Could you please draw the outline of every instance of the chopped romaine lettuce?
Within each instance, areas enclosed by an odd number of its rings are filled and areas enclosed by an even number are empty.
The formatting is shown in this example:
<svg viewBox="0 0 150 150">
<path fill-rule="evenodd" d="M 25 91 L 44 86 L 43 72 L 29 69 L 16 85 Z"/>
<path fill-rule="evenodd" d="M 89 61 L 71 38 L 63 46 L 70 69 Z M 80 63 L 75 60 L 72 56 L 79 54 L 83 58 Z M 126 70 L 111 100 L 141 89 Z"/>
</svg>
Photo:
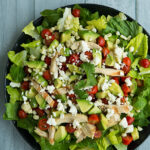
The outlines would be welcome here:
<svg viewBox="0 0 150 150">
<path fill-rule="evenodd" d="M 28 51 L 24 50 L 20 52 L 15 54 L 15 51 L 10 51 L 8 52 L 8 56 L 11 62 L 12 62 L 18 66 L 24 66 L 25 61 L 27 56 L 27 52 Z"/>
</svg>

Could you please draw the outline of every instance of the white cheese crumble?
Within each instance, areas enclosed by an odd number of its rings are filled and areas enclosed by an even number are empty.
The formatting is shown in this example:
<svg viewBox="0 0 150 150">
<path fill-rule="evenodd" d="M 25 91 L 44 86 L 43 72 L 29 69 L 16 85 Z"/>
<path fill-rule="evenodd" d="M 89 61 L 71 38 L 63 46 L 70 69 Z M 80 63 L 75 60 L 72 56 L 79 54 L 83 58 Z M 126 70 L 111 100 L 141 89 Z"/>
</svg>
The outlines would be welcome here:
<svg viewBox="0 0 150 150">
<path fill-rule="evenodd" d="M 90 51 L 90 49 L 85 41 L 81 41 L 81 43 L 79 49 L 81 52 Z"/>
<path fill-rule="evenodd" d="M 134 51 L 134 47 L 132 45 L 129 49 L 130 52 L 133 52 Z"/>
<path fill-rule="evenodd" d="M 77 108 L 73 105 L 72 104 L 69 111 L 72 115 L 76 115 L 77 113 Z"/>
<path fill-rule="evenodd" d="M 92 101 L 92 96 L 88 96 L 87 99 L 88 101 Z"/>
<path fill-rule="evenodd" d="M 116 101 L 116 96 L 115 96 L 109 92 L 108 95 L 109 100 L 113 103 Z"/>
<path fill-rule="evenodd" d="M 127 57 L 128 52 L 123 52 L 123 58 Z"/>
<path fill-rule="evenodd" d="M 64 119 L 64 113 L 61 113 L 60 115 L 60 119 Z"/>
<path fill-rule="evenodd" d="M 60 62 L 66 62 L 66 57 L 64 56 L 60 56 L 59 59 Z"/>
<path fill-rule="evenodd" d="M 104 37 L 104 39 L 107 40 L 109 40 L 107 39 L 113 35 L 110 33 L 106 34 Z"/>
<path fill-rule="evenodd" d="M 94 106 L 98 107 L 99 106 L 103 105 L 101 100 L 97 100 L 94 104 Z"/>
<path fill-rule="evenodd" d="M 74 94 L 74 92 L 75 91 L 71 90 L 67 93 L 71 95 L 72 94 Z"/>
<path fill-rule="evenodd" d="M 117 30 L 116 35 L 118 35 L 119 37 L 120 33 L 119 30 L 118 32 Z"/>
<path fill-rule="evenodd" d="M 121 63 L 122 58 L 124 50 L 124 48 L 122 48 L 116 45 L 114 52 L 115 55 L 119 64 Z"/>
<path fill-rule="evenodd" d="M 80 59 L 84 62 L 89 62 L 88 56 L 84 54 L 86 53 L 82 52 L 80 55 Z"/>
<path fill-rule="evenodd" d="M 134 126 L 133 125 L 129 125 L 126 130 L 125 133 L 132 133 L 134 129 Z"/>
<path fill-rule="evenodd" d="M 50 85 L 52 86 L 47 86 L 47 89 L 50 94 L 53 93 L 54 89 L 55 89 L 54 85 Z"/>
<path fill-rule="evenodd" d="M 144 129 L 139 126 L 137 127 L 138 131 L 142 131 Z"/>
<path fill-rule="evenodd" d="M 126 36 L 122 35 L 120 37 L 125 40 L 129 40 L 128 39 Z"/>
<path fill-rule="evenodd" d="M 35 120 L 39 120 L 39 116 L 37 115 L 33 115 L 33 119 Z"/>
<path fill-rule="evenodd" d="M 70 79 L 69 78 L 63 70 L 59 70 L 60 75 L 59 79 L 63 81 L 66 80 L 66 81 Z"/>
<path fill-rule="evenodd" d="M 20 83 L 12 82 L 10 82 L 10 86 L 13 87 L 18 87 L 18 88 L 22 85 Z"/>
<path fill-rule="evenodd" d="M 94 56 L 93 63 L 96 67 L 99 63 L 100 65 L 101 60 L 99 56 L 97 55 L 95 58 Z"/>
<path fill-rule="evenodd" d="M 108 89 L 109 87 L 110 85 L 111 87 L 111 82 L 110 84 L 106 78 L 104 82 L 101 86 L 103 92 L 104 91 Z"/>
<path fill-rule="evenodd" d="M 52 116 L 47 120 L 47 124 L 51 125 L 56 126 L 56 122 L 54 118 L 52 118 Z"/>
<path fill-rule="evenodd" d="M 27 101 L 28 98 L 26 96 L 22 96 L 23 100 L 23 101 Z"/>
<path fill-rule="evenodd" d="M 125 117 L 120 121 L 119 125 L 123 127 L 123 128 L 127 128 L 128 127 L 128 123 L 126 118 Z"/>
<path fill-rule="evenodd" d="M 65 107 L 64 106 L 61 102 L 61 100 L 57 100 L 58 103 L 57 108 L 58 111 L 63 111 L 64 112 L 65 111 Z"/>
<path fill-rule="evenodd" d="M 114 110 L 112 109 L 107 109 L 107 113 L 106 118 L 109 119 L 114 115 Z"/>
<path fill-rule="evenodd" d="M 120 66 L 117 62 L 116 64 L 115 62 L 114 67 L 115 68 L 118 70 L 120 70 Z"/>
<path fill-rule="evenodd" d="M 94 28 L 91 30 L 96 33 L 98 31 L 96 30 L 98 29 Z"/>
<path fill-rule="evenodd" d="M 131 78 L 127 78 L 126 80 L 125 78 L 125 82 L 127 86 L 131 86 L 132 84 L 131 80 L 129 79 Z"/>
<path fill-rule="evenodd" d="M 80 123 L 76 120 L 74 120 L 73 123 L 73 127 L 74 129 L 79 128 L 81 128 Z"/>
</svg>

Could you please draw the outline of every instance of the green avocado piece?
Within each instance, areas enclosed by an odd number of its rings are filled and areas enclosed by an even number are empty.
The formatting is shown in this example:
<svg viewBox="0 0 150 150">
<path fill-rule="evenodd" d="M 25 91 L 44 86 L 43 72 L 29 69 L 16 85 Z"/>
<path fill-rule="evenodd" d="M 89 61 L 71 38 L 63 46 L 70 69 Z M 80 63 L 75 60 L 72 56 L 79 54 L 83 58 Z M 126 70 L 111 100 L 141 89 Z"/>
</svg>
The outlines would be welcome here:
<svg viewBox="0 0 150 150">
<path fill-rule="evenodd" d="M 42 87 L 44 87 L 48 86 L 48 84 L 47 80 L 45 80 L 41 75 L 37 75 L 36 74 L 35 79 Z"/>
<path fill-rule="evenodd" d="M 136 92 L 137 88 L 137 83 L 135 79 L 132 79 L 132 85 L 130 87 L 132 95 L 133 94 Z"/>
<path fill-rule="evenodd" d="M 134 130 L 131 134 L 133 138 L 134 141 L 139 139 L 139 133 L 137 128 L 134 128 Z"/>
<path fill-rule="evenodd" d="M 98 90 L 101 90 L 101 86 L 104 82 L 106 80 L 104 79 L 109 80 L 109 76 L 99 76 L 98 79 Z"/>
<path fill-rule="evenodd" d="M 99 36 L 99 34 L 92 31 L 86 30 L 80 30 L 78 33 L 81 39 L 82 39 L 86 41 L 95 41 Z"/>
<path fill-rule="evenodd" d="M 115 60 L 112 53 L 109 53 L 106 58 L 105 62 L 106 66 L 114 66 L 115 62 Z"/>
<path fill-rule="evenodd" d="M 89 116 L 91 114 L 97 114 L 101 113 L 101 110 L 96 106 L 95 106 L 88 112 Z"/>
<path fill-rule="evenodd" d="M 115 43 L 117 39 L 117 35 L 113 35 L 109 37 L 108 40 L 108 41 L 112 41 L 110 42 Z"/>
<path fill-rule="evenodd" d="M 49 47 L 50 54 L 51 53 L 53 53 L 53 48 L 54 50 L 57 46 L 58 48 L 59 43 L 56 39 L 54 40 L 53 40 Z"/>
<path fill-rule="evenodd" d="M 35 98 L 31 98 L 30 104 L 32 108 L 34 108 L 38 107 L 38 104 Z"/>
<path fill-rule="evenodd" d="M 115 82 L 113 82 L 109 88 L 110 91 L 113 95 L 118 96 L 118 94 L 122 94 L 120 95 L 123 96 L 123 92 L 120 86 Z"/>
<path fill-rule="evenodd" d="M 114 49 L 114 45 L 113 42 L 109 41 L 107 41 L 107 46 L 109 50 L 113 50 Z"/>
<path fill-rule="evenodd" d="M 32 86 L 30 89 L 31 90 L 26 91 L 25 94 L 27 98 L 34 98 L 36 96 L 37 92 Z"/>
<path fill-rule="evenodd" d="M 55 118 L 60 117 L 61 114 L 65 112 L 59 111 L 53 111 L 53 117 L 57 117 Z M 55 114 L 55 115 L 54 116 L 54 114 Z"/>
<path fill-rule="evenodd" d="M 71 31 L 69 30 L 64 31 L 61 35 L 61 38 L 60 39 L 61 43 L 63 43 L 69 40 L 70 40 L 71 36 Z"/>
<path fill-rule="evenodd" d="M 82 74 L 82 72 L 79 67 L 75 66 L 77 65 L 67 64 L 67 66 L 70 71 L 70 72 L 74 72 L 80 74 Z"/>
<path fill-rule="evenodd" d="M 41 61 L 27 61 L 26 64 L 29 68 L 42 69 L 44 66 L 45 68 L 46 63 L 45 65 L 45 62 Z"/>
<path fill-rule="evenodd" d="M 101 92 L 97 92 L 96 94 L 96 98 L 101 99 L 102 98 L 106 98 L 109 92 L 109 90 L 108 90 Z"/>
<path fill-rule="evenodd" d="M 70 48 L 62 48 L 60 51 L 61 55 L 66 56 L 70 56 Z"/>
<path fill-rule="evenodd" d="M 61 95 L 59 94 L 55 96 L 57 100 L 58 99 L 61 99 L 63 103 L 64 102 L 67 101 L 67 96 L 64 94 Z"/>
<path fill-rule="evenodd" d="M 93 50 L 93 59 L 94 65 L 98 59 L 100 62 L 97 64 L 95 65 L 101 68 L 102 62 L 102 55 L 101 51 L 94 49 Z"/>
<path fill-rule="evenodd" d="M 102 114 L 100 114 L 100 118 L 101 120 L 99 124 L 98 123 L 98 128 L 101 130 L 106 130 L 108 127 L 108 121 L 106 117 Z"/>
<path fill-rule="evenodd" d="M 64 140 L 66 138 L 67 134 L 67 132 L 65 126 L 59 126 L 55 134 L 55 137 L 54 138 L 56 142 L 60 142 Z"/>
<path fill-rule="evenodd" d="M 69 83 L 73 83 L 72 82 L 77 80 L 79 77 L 79 75 L 71 75 L 69 78 Z"/>
<path fill-rule="evenodd" d="M 61 87 L 62 85 L 62 81 L 58 78 L 54 80 L 54 85 L 57 89 Z"/>
<path fill-rule="evenodd" d="M 114 130 L 115 131 L 111 131 L 107 136 L 111 143 L 111 144 L 116 145 L 114 144 L 119 144 L 120 142 L 120 140 L 116 135 L 118 131 Z"/>
<path fill-rule="evenodd" d="M 44 109 L 46 106 L 46 102 L 44 98 L 39 94 L 38 93 L 35 97 L 35 98 L 41 109 Z"/>
<path fill-rule="evenodd" d="M 84 113 L 88 111 L 93 105 L 94 104 L 91 104 L 88 100 L 82 99 L 78 99 L 76 100 L 79 106 L 82 113 Z"/>
</svg>

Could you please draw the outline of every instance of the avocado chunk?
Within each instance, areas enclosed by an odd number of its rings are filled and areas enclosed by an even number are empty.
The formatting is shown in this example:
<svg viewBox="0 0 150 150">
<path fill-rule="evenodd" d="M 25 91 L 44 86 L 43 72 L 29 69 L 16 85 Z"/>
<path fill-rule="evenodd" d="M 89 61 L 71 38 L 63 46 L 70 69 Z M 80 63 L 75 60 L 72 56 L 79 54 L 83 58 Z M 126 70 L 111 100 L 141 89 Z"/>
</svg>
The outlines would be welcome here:
<svg viewBox="0 0 150 150">
<path fill-rule="evenodd" d="M 106 117 L 102 114 L 100 114 L 100 118 L 101 120 L 99 124 L 98 123 L 98 128 L 101 130 L 106 130 L 108 127 L 108 121 Z"/>
<path fill-rule="evenodd" d="M 96 106 L 95 106 L 88 112 L 89 116 L 91 114 L 100 114 L 101 112 L 101 110 Z"/>
<path fill-rule="evenodd" d="M 67 96 L 64 94 L 61 95 L 59 94 L 55 96 L 57 100 L 58 99 L 61 99 L 62 103 L 63 102 L 67 101 Z"/>
<path fill-rule="evenodd" d="M 48 85 L 47 79 L 46 81 L 41 75 L 37 75 L 35 78 L 36 81 L 43 87 L 49 86 Z"/>
<path fill-rule="evenodd" d="M 88 111 L 93 105 L 94 104 L 91 104 L 88 100 L 82 99 L 78 99 L 76 100 L 79 106 L 82 113 L 84 113 Z"/>
<path fill-rule="evenodd" d="M 67 134 L 67 132 L 64 126 L 59 126 L 55 134 L 55 137 L 54 138 L 56 142 L 60 142 L 64 140 L 66 138 Z"/>
<path fill-rule="evenodd" d="M 25 95 L 26 95 L 27 98 L 34 98 L 36 96 L 37 92 L 32 86 L 30 89 L 31 90 L 26 91 Z"/>
<path fill-rule="evenodd" d="M 113 50 L 114 49 L 114 45 L 113 42 L 109 41 L 107 41 L 107 46 L 109 50 Z"/>
<path fill-rule="evenodd" d="M 132 85 L 130 87 L 132 95 L 133 94 L 136 92 L 137 88 L 137 83 L 135 79 L 132 79 Z"/>
<path fill-rule="evenodd" d="M 62 48 L 60 51 L 61 55 L 66 56 L 70 56 L 70 49 L 68 48 Z"/>
<path fill-rule="evenodd" d="M 77 75 L 71 75 L 69 78 L 69 83 L 73 83 L 71 82 L 75 81 L 80 77 Z"/>
<path fill-rule="evenodd" d="M 30 104 L 32 108 L 34 108 L 38 107 L 38 104 L 35 98 L 31 98 Z"/>
<path fill-rule="evenodd" d="M 53 53 L 53 49 L 55 49 L 59 44 L 59 43 L 56 39 L 54 40 L 53 40 L 49 47 L 50 53 Z"/>
<path fill-rule="evenodd" d="M 45 62 L 41 61 L 27 61 L 26 64 L 29 68 L 39 69 L 43 69 L 41 68 L 45 67 L 46 63 L 45 65 Z"/>
<path fill-rule="evenodd" d="M 98 90 L 102 89 L 101 88 L 101 85 L 106 81 L 104 80 L 109 80 L 109 76 L 99 76 L 98 79 Z"/>
<path fill-rule="evenodd" d="M 71 31 L 69 30 L 64 31 L 61 35 L 61 38 L 60 39 L 61 43 L 63 43 L 69 40 L 70 40 L 71 36 Z"/>
<path fill-rule="evenodd" d="M 60 117 L 61 114 L 65 112 L 59 111 L 53 111 L 53 117 L 57 117 L 55 118 Z"/>
<path fill-rule="evenodd" d="M 44 109 L 46 106 L 46 102 L 44 98 L 39 94 L 38 93 L 35 97 L 35 98 L 41 109 Z"/>
<path fill-rule="evenodd" d="M 112 131 L 111 131 L 107 136 L 111 143 L 111 144 L 116 145 L 114 144 L 119 144 L 120 142 L 119 143 L 120 140 L 116 135 L 118 131 L 116 130 Z"/>
<path fill-rule="evenodd" d="M 70 71 L 70 72 L 74 72 L 80 74 L 82 74 L 81 68 L 77 67 L 76 65 L 68 64 L 67 65 L 67 66 Z"/>
<path fill-rule="evenodd" d="M 61 87 L 62 85 L 62 81 L 58 78 L 54 80 L 54 84 L 57 89 Z"/>
<path fill-rule="evenodd" d="M 101 69 L 102 61 L 102 54 L 100 50 L 93 49 L 93 61 L 94 65 L 100 67 Z"/>
<path fill-rule="evenodd" d="M 99 36 L 99 34 L 92 31 L 86 30 L 80 30 L 78 33 L 81 39 L 82 39 L 86 41 L 95 41 Z"/>
<path fill-rule="evenodd" d="M 139 139 L 139 133 L 137 128 L 134 128 L 134 130 L 131 134 L 133 138 L 134 141 Z"/>
<path fill-rule="evenodd" d="M 115 82 L 113 82 L 109 88 L 110 91 L 113 95 L 118 96 L 118 94 L 122 94 L 120 95 L 123 96 L 123 92 L 120 86 Z"/>
<path fill-rule="evenodd" d="M 102 98 L 106 98 L 108 96 L 109 90 L 108 90 L 101 92 L 97 92 L 96 94 L 96 98 L 101 99 Z"/>
<path fill-rule="evenodd" d="M 115 62 L 115 60 L 113 56 L 114 55 L 110 53 L 110 54 L 107 55 L 105 62 L 106 66 L 114 66 Z"/>
</svg>

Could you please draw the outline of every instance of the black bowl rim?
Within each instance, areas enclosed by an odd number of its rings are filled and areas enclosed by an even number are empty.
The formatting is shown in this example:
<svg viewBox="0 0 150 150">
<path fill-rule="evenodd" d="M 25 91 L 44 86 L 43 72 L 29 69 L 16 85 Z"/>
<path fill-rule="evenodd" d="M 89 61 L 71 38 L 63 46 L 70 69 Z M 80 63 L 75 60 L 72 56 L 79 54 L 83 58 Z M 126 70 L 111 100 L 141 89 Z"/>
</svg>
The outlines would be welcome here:
<svg viewBox="0 0 150 150">
<path fill-rule="evenodd" d="M 11 122 L 15 128 L 16 128 L 19 133 L 28 144 L 34 149 L 39 150 L 40 148 L 39 149 L 39 145 L 38 143 L 34 141 L 34 143 L 34 145 L 32 140 L 31 142 L 29 138 L 28 140 L 28 138 L 24 133 L 24 132 L 28 132 L 27 130 L 19 128 L 20 127 L 17 127 L 16 121 L 11 121 Z M 147 128 L 150 127 L 150 125 L 146 126 L 148 127 L 144 127 L 147 129 L 145 129 L 141 132 L 145 134 L 145 136 L 144 137 L 140 137 L 140 139 L 136 141 L 131 143 L 128 147 L 128 150 L 132 150 L 136 148 L 140 145 L 146 140 L 150 133 L 150 129 Z M 112 11 L 110 13 L 114 12 L 114 13 L 118 14 L 116 13 L 122 12 L 114 8 L 104 5 L 89 3 L 77 3 L 81 6 L 86 8 L 90 6 L 94 6 L 97 8 L 94 10 L 95 12 L 98 7 L 102 7 L 104 9 L 108 9 L 108 11 Z M 6 88 L 7 83 L 8 85 L 8 81 L 5 77 L 4 89 L 5 91 L 5 102 L 9 102 L 8 94 Z M 26 35 L 22 32 L 18 38 L 17 39 L 12 49 L 15 50 L 18 42 L 19 41 Z M 10 68 L 9 67 L 9 66 L 11 63 L 8 58 L 7 56 L 7 59 L 5 71 L 5 76 L 7 75 Z M 33 21 L 34 25 L 35 25 L 43 19 L 42 15 L 41 17 L 38 18 Z M 150 46 L 150 36 L 149 34 L 143 26 L 142 25 L 143 29 L 143 32 L 147 35 L 148 35 L 149 42 L 148 43 Z M 68 7 L 72 8 L 76 3 L 74 4 L 66 5 L 58 8 L 63 8 Z M 126 14 L 127 13 L 123 13 L 128 17 L 126 18 L 130 21 L 134 21 L 136 19 L 134 19 Z M 148 131 L 149 132 L 144 132 L 144 131 Z M 138 24 L 141 26 L 139 23 Z M 97 11 L 99 11 L 98 9 Z M 28 134 L 30 134 L 29 132 Z M 8 51 L 7 52 L 8 54 Z"/>
</svg>

